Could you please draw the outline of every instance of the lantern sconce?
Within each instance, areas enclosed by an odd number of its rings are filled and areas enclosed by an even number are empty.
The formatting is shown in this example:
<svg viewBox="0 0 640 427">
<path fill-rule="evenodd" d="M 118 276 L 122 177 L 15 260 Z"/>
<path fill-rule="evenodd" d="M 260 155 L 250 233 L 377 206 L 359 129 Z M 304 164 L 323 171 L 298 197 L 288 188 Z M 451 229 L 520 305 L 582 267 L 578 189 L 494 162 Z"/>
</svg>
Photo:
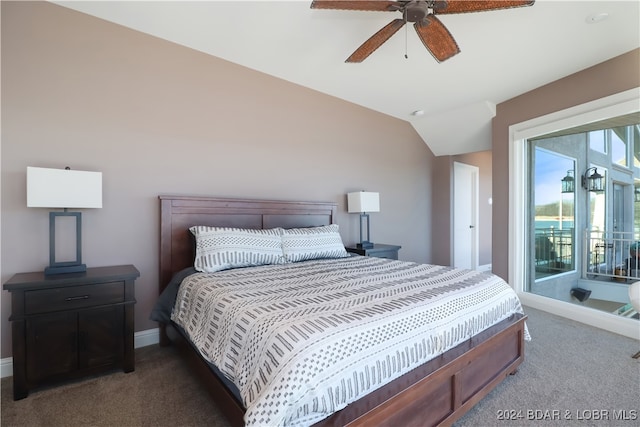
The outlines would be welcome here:
<svg viewBox="0 0 640 427">
<path fill-rule="evenodd" d="M 587 169 L 582 177 L 581 183 L 583 188 L 587 190 L 592 192 L 599 193 L 604 192 L 604 177 L 598 173 L 596 167 L 592 167 Z M 593 170 L 593 174 L 589 175 L 589 171 Z"/>
<path fill-rule="evenodd" d="M 562 182 L 562 187 L 561 192 L 564 193 L 573 193 L 575 188 L 575 181 L 573 176 L 574 172 L 574 170 L 568 170 L 566 176 L 561 180 Z"/>
</svg>

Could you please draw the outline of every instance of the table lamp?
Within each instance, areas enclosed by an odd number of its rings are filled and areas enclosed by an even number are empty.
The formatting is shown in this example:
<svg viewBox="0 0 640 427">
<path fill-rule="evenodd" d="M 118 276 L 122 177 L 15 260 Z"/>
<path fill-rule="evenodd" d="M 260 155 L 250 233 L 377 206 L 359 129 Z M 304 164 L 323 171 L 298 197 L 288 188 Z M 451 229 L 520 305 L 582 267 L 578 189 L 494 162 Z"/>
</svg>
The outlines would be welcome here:
<svg viewBox="0 0 640 427">
<path fill-rule="evenodd" d="M 362 191 L 358 192 L 352 192 L 347 194 L 348 198 L 348 213 L 360 213 L 360 241 L 357 245 L 358 248 L 366 249 L 373 248 L 374 244 L 370 242 L 370 227 L 369 212 L 379 212 L 379 193 L 375 192 L 369 192 Z M 364 238 L 363 232 L 365 220 L 366 220 L 366 238 Z"/>
<path fill-rule="evenodd" d="M 86 265 L 82 263 L 81 250 L 81 212 L 69 212 L 68 209 L 102 208 L 102 172 L 95 172 L 70 170 L 70 168 L 60 169 L 33 167 L 27 167 L 27 207 L 61 208 L 65 211 L 50 211 L 49 216 L 49 241 L 50 265 L 44 271 L 45 275 L 52 275 L 66 273 L 76 273 L 86 271 Z M 62 217 L 69 217 L 75 220 L 75 259 L 62 261 L 56 260 L 56 220 Z"/>
</svg>

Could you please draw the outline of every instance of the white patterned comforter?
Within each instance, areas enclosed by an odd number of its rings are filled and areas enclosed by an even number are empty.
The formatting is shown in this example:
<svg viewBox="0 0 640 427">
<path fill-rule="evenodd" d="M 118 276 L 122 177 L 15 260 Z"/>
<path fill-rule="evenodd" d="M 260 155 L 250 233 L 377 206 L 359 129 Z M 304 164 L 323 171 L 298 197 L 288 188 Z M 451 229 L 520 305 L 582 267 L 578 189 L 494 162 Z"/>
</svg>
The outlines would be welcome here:
<svg viewBox="0 0 640 427">
<path fill-rule="evenodd" d="M 204 357 L 219 368 L 237 387 L 246 407 L 245 422 L 247 426 L 292 426 L 313 424 L 354 401 L 515 313 L 524 312 L 515 292 L 499 277 L 487 273 L 377 258 L 356 256 L 346 258 L 244 268 L 211 273 L 198 273 L 186 278 L 181 285 L 171 318 L 184 329 Z"/>
</svg>

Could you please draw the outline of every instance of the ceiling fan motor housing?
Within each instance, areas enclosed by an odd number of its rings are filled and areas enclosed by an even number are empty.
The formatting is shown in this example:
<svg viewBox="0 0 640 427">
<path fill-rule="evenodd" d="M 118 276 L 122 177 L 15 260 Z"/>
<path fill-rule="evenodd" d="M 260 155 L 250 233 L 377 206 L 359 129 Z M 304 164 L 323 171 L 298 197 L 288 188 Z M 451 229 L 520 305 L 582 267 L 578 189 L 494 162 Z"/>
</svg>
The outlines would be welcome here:
<svg viewBox="0 0 640 427">
<path fill-rule="evenodd" d="M 418 22 L 423 20 L 427 16 L 428 12 L 428 6 L 426 2 L 419 2 L 410 5 L 405 9 L 405 13 L 404 13 L 406 21 L 411 22 Z"/>
</svg>

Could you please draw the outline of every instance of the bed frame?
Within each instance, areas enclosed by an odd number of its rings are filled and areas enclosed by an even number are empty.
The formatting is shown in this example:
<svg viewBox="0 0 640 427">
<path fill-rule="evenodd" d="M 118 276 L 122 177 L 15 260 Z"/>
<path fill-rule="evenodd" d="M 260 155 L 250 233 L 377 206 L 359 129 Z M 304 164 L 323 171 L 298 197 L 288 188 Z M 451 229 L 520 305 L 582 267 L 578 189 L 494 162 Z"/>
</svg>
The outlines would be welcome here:
<svg viewBox="0 0 640 427">
<path fill-rule="evenodd" d="M 314 426 L 402 426 L 450 425 L 464 414 L 510 374 L 514 374 L 524 359 L 524 323 L 526 316 L 514 315 L 425 364 L 355 402 Z M 194 225 L 222 226 L 260 229 L 277 227 L 290 228 L 333 224 L 338 206 L 334 203 L 237 199 L 181 196 L 160 196 L 160 293 L 166 287 L 174 273 L 192 265 L 194 254 L 194 243 L 188 228 Z M 243 426 L 244 407 L 211 370 L 207 364 L 172 324 L 160 324 L 160 345 L 174 344 L 179 348 L 213 397 L 214 401 L 233 426 Z"/>
</svg>

